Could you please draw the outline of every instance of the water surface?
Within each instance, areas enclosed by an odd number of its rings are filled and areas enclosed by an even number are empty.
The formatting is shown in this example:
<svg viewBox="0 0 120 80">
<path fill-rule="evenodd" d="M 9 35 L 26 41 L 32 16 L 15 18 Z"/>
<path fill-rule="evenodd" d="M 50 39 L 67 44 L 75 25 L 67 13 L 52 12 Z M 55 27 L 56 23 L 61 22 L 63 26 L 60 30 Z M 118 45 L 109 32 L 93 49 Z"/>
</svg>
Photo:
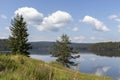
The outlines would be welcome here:
<svg viewBox="0 0 120 80">
<path fill-rule="evenodd" d="M 75 60 L 74 61 L 78 63 L 79 63 L 79 71 L 81 72 L 88 73 L 92 74 L 91 73 L 99 76 L 103 75 L 112 77 L 113 79 L 114 80 L 120 80 L 120 57 L 116 57 L 104 56 L 102 54 L 102 56 L 94 54 L 95 53 L 79 53 L 80 56 L 81 57 Z M 57 59 L 55 57 L 51 57 L 51 55 L 45 55 L 31 54 L 31 57 L 34 58 L 42 60 L 47 62 L 54 61 Z"/>
</svg>

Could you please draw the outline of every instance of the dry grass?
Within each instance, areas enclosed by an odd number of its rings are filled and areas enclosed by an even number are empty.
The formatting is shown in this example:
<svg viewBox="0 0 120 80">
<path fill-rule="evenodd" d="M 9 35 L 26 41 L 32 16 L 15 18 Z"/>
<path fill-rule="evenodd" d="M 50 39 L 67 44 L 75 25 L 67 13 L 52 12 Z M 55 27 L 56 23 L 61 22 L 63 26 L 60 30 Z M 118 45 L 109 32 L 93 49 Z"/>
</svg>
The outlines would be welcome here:
<svg viewBox="0 0 120 80">
<path fill-rule="evenodd" d="M 47 63 L 43 62 L 43 61 L 30 58 L 27 57 L 22 55 L 0 55 L 0 80 L 112 80 L 109 78 L 101 76 L 100 78 L 100 76 L 90 75 L 78 72 L 64 67 L 55 62 Z"/>
</svg>

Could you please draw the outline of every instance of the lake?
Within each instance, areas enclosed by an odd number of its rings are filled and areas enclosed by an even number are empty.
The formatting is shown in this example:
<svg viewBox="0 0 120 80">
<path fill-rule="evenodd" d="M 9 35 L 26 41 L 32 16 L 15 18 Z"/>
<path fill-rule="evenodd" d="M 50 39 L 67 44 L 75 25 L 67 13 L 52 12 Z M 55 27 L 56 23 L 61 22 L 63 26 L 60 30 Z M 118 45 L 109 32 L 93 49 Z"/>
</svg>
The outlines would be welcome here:
<svg viewBox="0 0 120 80">
<path fill-rule="evenodd" d="M 80 56 L 81 57 L 75 60 L 74 61 L 78 63 L 79 63 L 79 71 L 81 72 L 88 73 L 92 74 L 91 73 L 99 76 L 103 75 L 112 77 L 113 79 L 114 80 L 120 80 L 120 57 L 118 56 L 108 56 L 108 55 L 106 56 L 102 55 L 102 57 L 100 53 L 100 55 L 90 52 L 86 52 L 82 53 L 83 52 L 79 53 Z M 42 60 L 46 62 L 55 61 L 56 59 L 55 57 L 51 57 L 51 55 L 44 55 L 34 54 L 29 55 L 33 58 Z"/>
</svg>

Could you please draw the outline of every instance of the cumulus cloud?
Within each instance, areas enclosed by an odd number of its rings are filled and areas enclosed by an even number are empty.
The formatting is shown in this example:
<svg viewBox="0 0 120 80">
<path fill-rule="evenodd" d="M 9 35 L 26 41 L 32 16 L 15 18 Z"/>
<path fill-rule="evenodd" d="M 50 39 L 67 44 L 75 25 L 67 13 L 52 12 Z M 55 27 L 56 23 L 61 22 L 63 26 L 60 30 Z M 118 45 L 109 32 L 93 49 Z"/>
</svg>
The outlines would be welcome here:
<svg viewBox="0 0 120 80">
<path fill-rule="evenodd" d="M 110 15 L 109 18 L 110 19 L 112 20 L 113 19 L 117 18 L 119 16 L 115 15 Z"/>
<path fill-rule="evenodd" d="M 77 32 L 78 31 L 78 27 L 74 27 L 72 30 L 72 31 Z"/>
<path fill-rule="evenodd" d="M 40 12 L 35 9 L 36 8 L 28 7 L 21 7 L 23 8 L 19 8 L 19 9 L 15 11 L 15 15 L 18 14 L 23 15 L 23 16 L 25 20 L 28 24 L 28 25 L 36 27 L 39 31 L 57 31 L 61 28 L 67 26 L 68 23 L 72 21 L 72 17 L 69 13 L 62 11 L 57 11 L 53 13 L 47 17 L 43 17 L 45 16 Z"/>
<path fill-rule="evenodd" d="M 76 36 L 72 38 L 72 41 L 75 42 L 80 42 L 80 43 L 85 41 L 86 37 L 85 39 L 85 36 Z"/>
<path fill-rule="evenodd" d="M 69 13 L 62 11 L 57 11 L 53 13 L 47 17 L 44 18 L 41 24 L 42 25 L 37 26 L 37 28 L 41 31 L 49 30 L 52 31 L 57 31 L 61 28 L 66 26 L 68 23 L 72 21 L 72 17 Z"/>
<path fill-rule="evenodd" d="M 7 16 L 2 14 L 0 17 L 3 19 L 7 19 Z"/>
<path fill-rule="evenodd" d="M 85 16 L 82 21 L 85 23 L 87 23 L 93 25 L 93 27 L 96 29 L 94 30 L 103 31 L 109 31 L 109 30 L 105 24 L 97 19 L 90 16 Z"/>
<path fill-rule="evenodd" d="M 120 19 L 118 18 L 116 18 L 115 21 L 120 22 Z"/>
<path fill-rule="evenodd" d="M 102 66 L 104 67 L 97 68 L 95 72 L 96 75 L 100 76 L 105 74 L 110 68 L 109 66 Z"/>
<path fill-rule="evenodd" d="M 119 15 L 113 15 L 109 16 L 109 19 L 113 20 L 117 22 L 120 22 L 120 20 Z"/>
<path fill-rule="evenodd" d="M 41 13 L 34 8 L 30 7 L 23 7 L 21 8 L 20 8 L 15 11 L 15 16 L 17 14 L 22 15 L 23 15 L 23 16 L 25 20 L 28 24 L 29 25 L 33 26 L 40 25 L 40 24 L 42 21 L 43 17 L 44 17 L 42 13 Z"/>
<path fill-rule="evenodd" d="M 115 21 L 119 23 L 118 27 L 117 25 L 118 29 L 118 32 L 120 32 L 120 17 L 119 19 L 120 16 L 118 15 L 113 15 L 109 16 L 110 19 Z"/>
</svg>

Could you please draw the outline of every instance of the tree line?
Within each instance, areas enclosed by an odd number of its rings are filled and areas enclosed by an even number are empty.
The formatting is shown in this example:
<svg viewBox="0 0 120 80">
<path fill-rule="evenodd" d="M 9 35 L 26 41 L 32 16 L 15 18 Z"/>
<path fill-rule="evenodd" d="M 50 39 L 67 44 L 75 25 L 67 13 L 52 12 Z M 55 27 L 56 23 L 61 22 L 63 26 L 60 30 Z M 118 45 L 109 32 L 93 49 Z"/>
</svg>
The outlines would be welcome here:
<svg viewBox="0 0 120 80">
<path fill-rule="evenodd" d="M 8 39 L 0 39 L 0 51 L 9 51 L 8 44 Z"/>
<path fill-rule="evenodd" d="M 93 51 L 120 51 L 120 42 L 101 42 L 103 43 L 98 43 L 91 45 L 90 49 Z"/>
</svg>

